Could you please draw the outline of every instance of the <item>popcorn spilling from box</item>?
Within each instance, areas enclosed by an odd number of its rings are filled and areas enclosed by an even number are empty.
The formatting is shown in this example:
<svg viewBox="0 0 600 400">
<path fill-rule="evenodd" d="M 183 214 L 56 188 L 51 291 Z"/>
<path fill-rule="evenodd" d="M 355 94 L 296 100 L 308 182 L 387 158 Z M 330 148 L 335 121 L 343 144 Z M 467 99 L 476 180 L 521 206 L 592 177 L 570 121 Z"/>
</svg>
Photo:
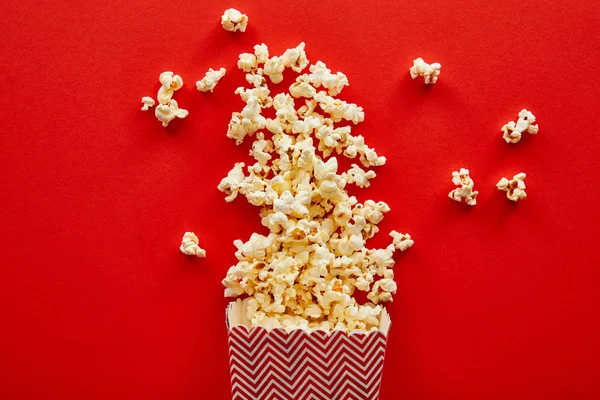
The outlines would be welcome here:
<svg viewBox="0 0 600 400">
<path fill-rule="evenodd" d="M 235 240 L 237 264 L 230 268 L 223 282 L 226 297 L 242 297 L 238 302 L 243 318 L 250 327 L 262 327 L 270 330 L 280 328 L 290 331 L 296 329 L 313 330 L 372 331 L 380 328 L 384 308 L 381 303 L 391 301 L 397 289 L 393 271 L 395 250 L 404 251 L 413 245 L 410 235 L 392 231 L 393 242 L 383 249 L 368 249 L 365 245 L 379 230 L 378 225 L 390 209 L 386 203 L 368 200 L 361 203 L 346 191 L 347 183 L 367 188 L 376 174 L 368 168 L 385 165 L 386 159 L 366 144 L 363 136 L 352 134 L 352 126 L 339 123 L 348 121 L 355 125 L 364 120 L 364 112 L 361 106 L 335 98 L 349 83 L 346 76 L 340 72 L 332 73 L 321 60 L 309 67 L 304 42 L 296 47 L 287 50 L 280 56 L 270 56 L 266 44 L 256 45 L 253 53 L 240 54 L 238 64 L 251 88 L 239 87 L 236 92 L 245 104 L 241 111 L 233 113 L 226 135 L 239 144 L 251 137 L 253 141 L 250 153 L 255 162 L 247 166 L 242 162 L 236 163 L 218 186 L 229 202 L 242 194 L 253 205 L 260 207 L 261 222 L 270 232 L 265 235 L 254 233 L 247 241 Z M 272 95 L 266 79 L 275 84 L 281 82 L 286 68 L 301 74 L 308 67 L 308 71 L 298 77 L 287 92 Z M 358 160 L 365 169 L 355 164 L 347 171 L 341 171 L 337 159 L 341 156 Z M 354 296 L 362 291 L 370 301 L 361 305 Z M 271 108 L 275 111 L 272 119 L 262 112 Z"/>
<path fill-rule="evenodd" d="M 461 167 L 460 171 L 454 171 L 452 174 L 452 183 L 455 185 L 460 186 L 449 193 L 449 197 L 455 201 L 460 202 L 464 199 L 466 204 L 472 206 L 476 205 L 476 198 L 479 192 L 473 190 L 474 185 L 474 181 L 470 176 L 469 170 Z"/>
</svg>

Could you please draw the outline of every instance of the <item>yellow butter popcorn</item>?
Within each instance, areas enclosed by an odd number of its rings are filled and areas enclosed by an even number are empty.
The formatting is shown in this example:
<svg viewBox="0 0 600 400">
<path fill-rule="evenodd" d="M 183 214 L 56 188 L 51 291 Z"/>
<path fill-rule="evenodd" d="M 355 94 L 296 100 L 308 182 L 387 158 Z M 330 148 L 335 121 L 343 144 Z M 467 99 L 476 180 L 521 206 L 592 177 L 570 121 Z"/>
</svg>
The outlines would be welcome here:
<svg viewBox="0 0 600 400">
<path fill-rule="evenodd" d="M 525 173 L 521 172 L 521 173 L 514 175 L 513 179 L 509 180 L 503 177 L 496 185 L 499 190 L 507 192 L 506 193 L 507 198 L 511 200 L 516 202 L 523 199 L 527 197 L 527 195 L 525 191 L 526 187 L 524 180 L 526 177 Z"/>
<path fill-rule="evenodd" d="M 460 187 L 453 190 L 449 193 L 449 197 L 455 201 L 460 202 L 464 199 L 466 203 L 471 206 L 476 205 L 476 198 L 479 192 L 473 190 L 474 182 L 471 178 L 469 174 L 469 169 L 461 168 L 459 172 L 455 171 L 452 174 L 452 183 Z"/>
<path fill-rule="evenodd" d="M 441 64 L 437 63 L 427 64 L 422 58 L 418 58 L 414 60 L 413 65 L 409 70 L 412 79 L 415 79 L 419 76 L 423 76 L 426 84 L 435 84 L 437 81 L 440 74 Z"/>
<path fill-rule="evenodd" d="M 234 32 L 238 31 L 245 32 L 247 27 L 248 19 L 247 15 L 243 14 L 239 11 L 233 8 L 230 8 L 225 11 L 221 18 L 221 24 L 224 29 L 228 31 Z"/>
<path fill-rule="evenodd" d="M 393 257 L 397 249 L 404 251 L 413 245 L 410 235 L 391 232 L 393 243 L 382 249 L 366 249 L 366 242 L 380 230 L 377 226 L 390 209 L 386 203 L 368 200 L 361 204 L 345 190 L 349 182 L 365 188 L 376 175 L 374 171 L 365 171 L 355 163 L 347 172 L 340 172 L 337 155 L 359 159 L 365 167 L 384 165 L 386 160 L 365 144 L 363 137 L 352 135 L 350 126 L 335 126 L 344 119 L 357 124 L 365 120 L 362 107 L 333 98 L 348 83 L 342 73 L 332 75 L 321 61 L 308 69 L 312 72 L 299 77 L 286 93 L 280 93 L 271 98 L 266 81 L 255 76 L 269 76 L 273 83 L 279 82 L 285 66 L 299 72 L 308 66 L 303 43 L 280 56 L 269 57 L 266 45 L 256 45 L 253 57 L 243 55 L 240 68 L 248 73 L 246 79 L 253 88 L 238 88 L 236 92 L 246 104 L 240 112 L 233 112 L 227 135 L 239 145 L 249 137 L 253 138 L 250 154 L 256 161 L 250 166 L 238 162 L 218 186 L 229 202 L 242 195 L 252 204 L 260 207 L 261 224 L 269 230 L 267 235 L 253 233 L 247 241 L 235 240 L 237 264 L 230 267 L 223 282 L 227 297 L 248 296 L 238 302 L 251 326 L 262 326 L 268 329 L 315 329 L 370 330 L 378 328 L 383 309 L 379 303 L 390 301 L 397 290 L 392 269 L 395 263 Z M 364 291 L 371 302 L 360 305 L 354 296 L 355 290 Z M 274 108 L 274 117 L 266 118 L 261 114 L 268 108 Z M 307 99 L 297 108 L 293 97 Z M 316 87 L 323 87 L 329 91 L 317 92 Z M 264 72 L 259 68 L 264 62 Z"/>
<path fill-rule="evenodd" d="M 220 80 L 226 73 L 226 68 L 221 68 L 216 71 L 209 67 L 209 70 L 201 80 L 195 83 L 198 91 L 205 92 L 209 91 L 212 92 L 217 84 Z"/>
<path fill-rule="evenodd" d="M 184 237 L 183 235 L 182 242 L 180 247 L 180 251 L 184 254 L 189 256 L 193 255 L 202 258 L 206 257 L 206 251 L 199 247 L 199 240 L 197 236 L 192 232 L 185 232 Z"/>
</svg>

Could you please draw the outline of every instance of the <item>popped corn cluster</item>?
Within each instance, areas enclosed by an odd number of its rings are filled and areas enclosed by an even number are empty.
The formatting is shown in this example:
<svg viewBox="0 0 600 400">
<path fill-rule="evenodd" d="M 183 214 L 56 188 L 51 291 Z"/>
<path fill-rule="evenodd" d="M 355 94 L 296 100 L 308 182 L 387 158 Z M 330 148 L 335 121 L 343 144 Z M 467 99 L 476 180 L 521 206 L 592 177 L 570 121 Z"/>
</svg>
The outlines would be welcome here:
<svg viewBox="0 0 600 400">
<path fill-rule="evenodd" d="M 502 127 L 503 136 L 504 140 L 508 143 L 516 143 L 520 141 L 523 133 L 527 132 L 531 134 L 538 134 L 538 124 L 534 125 L 536 119 L 534 115 L 526 109 L 524 109 L 519 112 L 517 122 L 511 121 Z"/>
<path fill-rule="evenodd" d="M 461 202 L 464 197 L 465 203 L 471 206 L 476 205 L 476 196 L 478 195 L 478 191 L 473 191 L 474 183 L 469 174 L 469 169 L 461 168 L 459 172 L 455 170 L 452 174 L 452 183 L 455 185 L 460 186 L 449 193 L 449 197 L 457 202 Z"/>
<path fill-rule="evenodd" d="M 158 92 L 157 97 L 159 104 L 155 109 L 155 117 L 161 122 L 163 127 L 167 127 L 172 120 L 176 118 L 183 118 L 187 117 L 189 113 L 187 110 L 179 108 L 177 101 L 173 99 L 174 92 L 180 89 L 183 85 L 183 79 L 169 70 L 160 74 L 159 79 L 161 86 Z M 155 101 L 151 97 L 145 96 L 142 99 L 143 106 L 140 110 L 146 111 L 151 107 L 155 105 Z"/>
<path fill-rule="evenodd" d="M 209 70 L 201 80 L 196 82 L 196 86 L 198 91 L 205 92 L 209 91 L 212 92 L 220 80 L 226 73 L 226 68 L 221 68 L 216 71 L 209 67 Z"/>
<path fill-rule="evenodd" d="M 523 199 L 527 197 L 525 190 L 526 186 L 524 180 L 526 177 L 525 173 L 521 172 L 521 173 L 514 175 L 513 179 L 509 181 L 507 178 L 503 177 L 496 185 L 499 190 L 507 192 L 506 193 L 507 198 L 515 202 Z"/>
<path fill-rule="evenodd" d="M 366 145 L 362 136 L 352 134 L 352 126 L 336 126 L 341 120 L 358 124 L 364 120 L 363 108 L 335 98 L 348 83 L 346 76 L 339 72 L 334 74 L 320 61 L 309 67 L 309 72 L 299 76 L 286 92 L 272 96 L 265 77 L 275 84 L 282 81 L 285 67 L 300 73 L 310 65 L 302 43 L 279 56 L 270 56 L 265 44 L 254 46 L 254 53 L 240 54 L 238 67 L 245 72 L 250 88 L 239 87 L 236 92 L 246 104 L 240 112 L 233 112 L 227 133 L 239 146 L 248 136 L 253 138 L 250 154 L 255 160 L 254 164 L 237 163 L 217 187 L 226 194 L 226 201 L 231 202 L 241 193 L 249 203 L 259 207 L 262 225 L 270 230 L 266 236 L 255 232 L 247 241 L 235 240 L 237 264 L 230 268 L 223 282 L 226 297 L 247 296 L 242 302 L 246 316 L 253 326 L 263 326 L 267 328 L 366 330 L 377 329 L 383 306 L 379 303 L 391 301 L 396 289 L 393 255 L 397 249 L 404 251 L 413 245 L 410 235 L 391 232 L 393 242 L 383 249 L 366 249 L 365 242 L 379 231 L 377 225 L 390 209 L 386 203 L 369 200 L 361 203 L 344 189 L 350 183 L 367 188 L 375 173 L 353 164 L 350 170 L 340 173 L 337 159 L 333 153 L 353 159 L 357 157 L 364 168 L 384 165 L 387 159 Z M 356 291 L 364 292 L 370 302 L 361 305 L 354 297 Z M 271 108 L 275 111 L 274 118 L 265 117 L 262 112 Z"/>
<path fill-rule="evenodd" d="M 248 20 L 247 15 L 243 14 L 236 9 L 230 8 L 225 11 L 221 18 L 221 24 L 224 29 L 228 31 L 234 32 L 238 31 L 245 32 L 247 26 Z"/>
<path fill-rule="evenodd" d="M 437 63 L 427 64 L 423 59 L 419 57 L 413 61 L 413 66 L 409 70 L 412 79 L 415 79 L 419 76 L 423 76 L 426 84 L 435 84 L 437 81 L 440 74 L 441 64 Z"/>
<path fill-rule="evenodd" d="M 197 236 L 192 232 L 185 232 L 180 247 L 180 251 L 185 255 L 191 256 L 192 255 L 202 258 L 206 257 L 206 251 L 199 246 L 199 240 Z"/>
</svg>

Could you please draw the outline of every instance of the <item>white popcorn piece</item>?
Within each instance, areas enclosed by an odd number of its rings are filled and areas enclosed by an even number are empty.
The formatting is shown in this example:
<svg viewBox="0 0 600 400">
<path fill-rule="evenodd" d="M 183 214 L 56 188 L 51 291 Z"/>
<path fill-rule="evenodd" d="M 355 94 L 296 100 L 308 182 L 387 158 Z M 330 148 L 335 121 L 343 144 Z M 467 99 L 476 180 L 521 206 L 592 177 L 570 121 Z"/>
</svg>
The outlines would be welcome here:
<svg viewBox="0 0 600 400">
<path fill-rule="evenodd" d="M 164 105 L 169 104 L 173 96 L 174 92 L 178 90 L 183 86 L 183 82 L 182 78 L 178 75 L 174 75 L 173 71 L 167 71 L 160 74 L 159 79 L 161 86 L 158 92 L 157 98 L 159 103 Z"/>
<path fill-rule="evenodd" d="M 180 247 L 180 251 L 184 254 L 190 256 L 194 255 L 195 256 L 202 258 L 206 257 L 206 251 L 199 246 L 199 240 L 197 236 L 192 232 L 185 232 Z"/>
<path fill-rule="evenodd" d="M 155 101 L 153 98 L 146 96 L 144 96 L 141 101 L 143 104 L 142 108 L 141 109 L 142 111 L 146 111 L 148 110 L 155 105 Z"/>
<path fill-rule="evenodd" d="M 305 48 L 305 43 L 301 42 L 297 47 L 291 49 L 287 49 L 282 56 L 282 61 L 284 66 L 290 68 L 294 71 L 299 73 L 308 66 L 309 62 L 306 55 Z"/>
<path fill-rule="evenodd" d="M 283 72 L 285 68 L 284 60 L 282 57 L 274 56 L 268 60 L 265 64 L 263 70 L 264 74 L 270 78 L 271 82 L 275 84 L 280 83 L 283 79 Z"/>
<path fill-rule="evenodd" d="M 414 60 L 413 65 L 409 70 L 412 79 L 415 79 L 419 76 L 423 76 L 426 84 L 435 84 L 437 81 L 440 74 L 441 64 L 437 63 L 427 64 L 422 58 L 418 58 Z"/>
<path fill-rule="evenodd" d="M 376 177 L 376 173 L 372 170 L 366 171 L 361 168 L 356 164 L 352 164 L 350 169 L 346 172 L 342 174 L 342 178 L 346 179 L 347 183 L 353 183 L 362 188 L 371 186 L 369 180 Z"/>
<path fill-rule="evenodd" d="M 201 80 L 196 82 L 196 86 L 198 91 L 205 92 L 209 91 L 212 92 L 220 80 L 226 73 L 226 68 L 221 68 L 216 71 L 209 67 L 209 70 Z"/>
<path fill-rule="evenodd" d="M 414 242 L 409 234 L 404 234 L 391 230 L 390 235 L 393 239 L 393 244 L 395 248 L 400 250 L 403 252 L 414 245 Z"/>
<path fill-rule="evenodd" d="M 476 198 L 479 192 L 473 190 L 474 182 L 471 178 L 469 174 L 469 169 L 461 168 L 459 172 L 455 171 L 452 174 L 452 183 L 460 187 L 453 190 L 449 193 L 449 197 L 455 201 L 460 202 L 465 199 L 466 204 L 472 206 L 476 205 Z"/>
<path fill-rule="evenodd" d="M 258 67 L 257 57 L 254 54 L 250 53 L 243 53 L 239 55 L 239 57 L 237 65 L 239 69 L 243 70 L 245 72 L 250 72 L 255 71 Z"/>
<path fill-rule="evenodd" d="M 332 74 L 330 69 L 321 60 L 309 67 L 310 74 L 308 76 L 308 80 L 314 87 L 318 88 L 322 86 L 326 88 L 330 96 L 335 96 L 339 94 L 345 86 L 349 85 L 346 75 L 340 72 Z"/>
<path fill-rule="evenodd" d="M 188 116 L 189 112 L 184 109 L 180 109 L 176 100 L 171 99 L 168 104 L 159 104 L 155 109 L 155 115 L 158 120 L 162 122 L 162 127 L 167 127 L 171 121 L 177 118 L 184 118 Z"/>
<path fill-rule="evenodd" d="M 390 209 L 387 204 L 370 200 L 360 203 L 345 190 L 348 183 L 367 188 L 376 174 L 367 168 L 385 164 L 386 159 L 367 146 L 362 136 L 352 136 L 350 126 L 336 126 L 343 120 L 359 123 L 365 119 L 362 107 L 333 98 L 348 84 L 346 76 L 340 72 L 333 75 L 323 62 L 310 67 L 310 74 L 301 75 L 288 90 L 271 98 L 266 77 L 275 84 L 282 81 L 284 68 L 289 67 L 298 72 L 308 66 L 302 42 L 298 47 L 286 51 L 281 57 L 269 55 L 267 46 L 263 44 L 254 46 L 254 54 L 246 53 L 240 57 L 239 67 L 246 72 L 246 80 L 252 88 L 239 87 L 236 92 L 246 104 L 241 111 L 233 113 L 227 134 L 239 144 L 248 136 L 252 137 L 250 154 L 256 162 L 248 167 L 238 162 L 217 187 L 226 194 L 226 201 L 231 201 L 241 194 L 250 203 L 260 207 L 261 224 L 268 229 L 269 235 L 252 234 L 247 241 L 235 240 L 237 263 L 230 267 L 223 281 L 226 297 L 247 296 L 245 300 L 238 300 L 251 326 L 262 326 L 268 329 L 332 329 L 369 331 L 378 328 L 383 306 L 372 304 L 391 301 L 396 289 L 393 271 L 395 251 L 408 249 L 413 243 L 410 235 L 392 232 L 393 243 L 382 249 L 366 249 L 366 241 L 379 231 L 378 225 Z M 331 156 L 333 152 L 352 158 L 359 157 L 364 169 L 355 164 L 346 172 L 338 173 L 338 158 Z M 356 290 L 367 293 L 371 303 L 359 304 L 353 295 Z M 265 117 L 262 113 L 272 106 L 275 116 Z M 302 98 L 300 107 L 296 107 L 295 98 Z"/>
<path fill-rule="evenodd" d="M 524 180 L 526 177 L 525 173 L 521 172 L 521 173 L 514 175 L 513 179 L 509 180 L 504 177 L 496 184 L 497 188 L 502 191 L 505 191 L 508 199 L 515 202 L 525 199 L 527 195 L 525 191 L 526 187 Z"/>
<path fill-rule="evenodd" d="M 503 139 L 508 143 L 518 143 L 520 140 L 523 133 L 527 132 L 531 134 L 538 134 L 538 124 L 533 125 L 536 121 L 535 116 L 531 112 L 526 109 L 524 109 L 519 112 L 517 122 L 511 121 L 504 125 L 501 130 L 503 133 Z"/>
<path fill-rule="evenodd" d="M 224 29 L 228 31 L 234 32 L 238 31 L 245 32 L 247 27 L 248 19 L 247 15 L 243 14 L 239 11 L 233 8 L 230 8 L 225 11 L 221 18 L 221 24 Z"/>
<path fill-rule="evenodd" d="M 317 90 L 307 81 L 308 75 L 302 75 L 297 78 L 295 83 L 290 86 L 289 91 L 292 96 L 296 98 L 304 97 L 307 98 L 312 98 L 317 94 Z"/>
<path fill-rule="evenodd" d="M 269 51 L 267 45 L 263 44 L 254 46 L 254 53 L 258 64 L 264 64 L 268 61 L 269 57 Z"/>
</svg>

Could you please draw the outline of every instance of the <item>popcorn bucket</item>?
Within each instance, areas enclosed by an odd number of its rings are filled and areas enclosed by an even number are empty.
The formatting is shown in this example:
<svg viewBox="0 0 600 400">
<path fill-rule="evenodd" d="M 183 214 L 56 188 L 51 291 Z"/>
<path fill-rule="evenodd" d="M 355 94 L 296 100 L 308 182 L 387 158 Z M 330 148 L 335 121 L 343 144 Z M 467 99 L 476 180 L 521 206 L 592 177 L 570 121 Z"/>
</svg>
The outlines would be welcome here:
<svg viewBox="0 0 600 400">
<path fill-rule="evenodd" d="M 241 302 L 231 302 L 227 309 L 227 319 L 229 338 L 230 369 L 233 400 L 376 400 L 379 396 L 388 333 L 391 322 L 386 311 L 382 312 L 379 329 L 371 332 L 355 331 L 348 333 L 338 330 L 327 332 L 319 330 L 309 332 L 302 329 L 287 331 L 283 329 L 275 329 L 268 331 L 262 327 L 251 327 L 243 312 Z"/>
</svg>

